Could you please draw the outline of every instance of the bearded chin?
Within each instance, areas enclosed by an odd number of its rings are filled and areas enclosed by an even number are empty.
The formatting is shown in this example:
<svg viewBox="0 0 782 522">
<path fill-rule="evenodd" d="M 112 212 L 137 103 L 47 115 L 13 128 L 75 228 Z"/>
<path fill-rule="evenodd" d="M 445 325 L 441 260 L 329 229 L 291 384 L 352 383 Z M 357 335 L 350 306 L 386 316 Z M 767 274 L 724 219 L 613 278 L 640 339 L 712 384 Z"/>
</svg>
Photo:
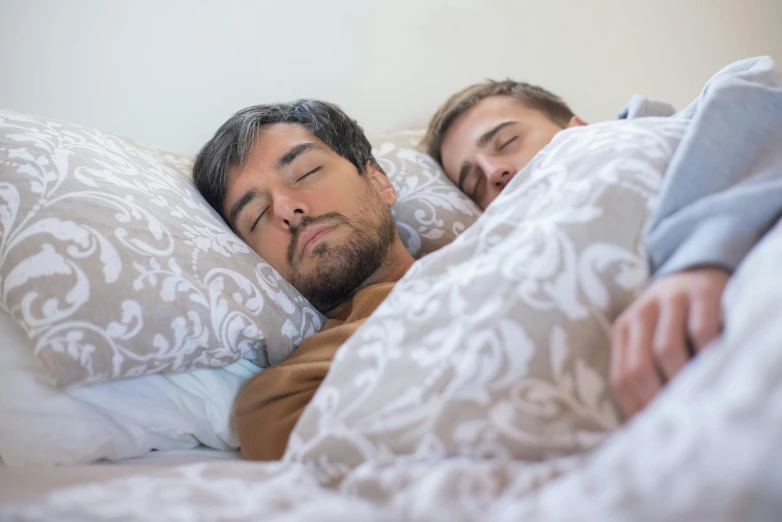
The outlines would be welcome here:
<svg viewBox="0 0 782 522">
<path fill-rule="evenodd" d="M 359 251 L 333 248 L 326 244 L 321 244 L 313 252 L 313 260 L 318 263 L 317 268 L 303 280 L 298 281 L 297 286 L 313 306 L 324 314 L 346 300 L 380 267 L 384 256 L 366 256 L 367 251 Z"/>
<path fill-rule="evenodd" d="M 379 269 L 386 258 L 395 236 L 396 225 L 387 207 L 377 223 L 363 222 L 361 228 L 346 224 L 351 230 L 345 235 L 347 239 L 336 244 L 326 240 L 313 249 L 311 260 L 316 267 L 307 274 L 296 273 L 291 282 L 308 300 L 316 308 L 323 313 L 328 312 L 349 298 L 361 287 L 363 283 Z"/>
</svg>

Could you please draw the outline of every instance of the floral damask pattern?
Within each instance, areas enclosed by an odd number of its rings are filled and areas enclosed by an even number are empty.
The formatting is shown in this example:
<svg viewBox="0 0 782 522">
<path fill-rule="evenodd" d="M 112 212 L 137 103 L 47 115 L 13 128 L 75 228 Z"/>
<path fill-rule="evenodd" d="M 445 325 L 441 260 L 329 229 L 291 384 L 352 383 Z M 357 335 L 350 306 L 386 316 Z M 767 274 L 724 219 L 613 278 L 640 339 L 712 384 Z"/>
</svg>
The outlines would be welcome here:
<svg viewBox="0 0 782 522">
<path fill-rule="evenodd" d="M 560 133 L 511 183 L 471 228 L 446 247 L 419 260 L 362 328 L 339 350 L 328 375 L 292 433 L 286 458 L 311 464 L 327 481 L 338 480 L 356 464 L 389 455 L 431 460 L 453 457 L 541 460 L 578 453 L 593 446 L 621 424 L 607 386 L 610 324 L 636 294 L 647 276 L 640 249 L 642 228 L 661 178 L 687 124 L 664 120 L 639 120 L 634 122 L 601 124 Z"/>
<path fill-rule="evenodd" d="M 451 182 L 433 159 L 417 147 L 423 132 L 407 131 L 381 137 L 373 141 L 373 154 L 397 191 L 397 201 L 392 210 L 400 236 L 408 251 L 417 259 L 449 244 L 477 220 L 481 213 L 480 209 Z"/>
<path fill-rule="evenodd" d="M 189 158 L 153 149 L 83 127 L 4 111 L 0 113 L 0 303 L 21 324 L 32 341 L 37 355 L 60 386 L 98 382 L 158 372 L 178 372 L 200 367 L 217 367 L 245 357 L 266 366 L 284 359 L 304 337 L 320 329 L 322 318 L 292 287 L 236 237 L 202 199 L 189 180 Z"/>
</svg>

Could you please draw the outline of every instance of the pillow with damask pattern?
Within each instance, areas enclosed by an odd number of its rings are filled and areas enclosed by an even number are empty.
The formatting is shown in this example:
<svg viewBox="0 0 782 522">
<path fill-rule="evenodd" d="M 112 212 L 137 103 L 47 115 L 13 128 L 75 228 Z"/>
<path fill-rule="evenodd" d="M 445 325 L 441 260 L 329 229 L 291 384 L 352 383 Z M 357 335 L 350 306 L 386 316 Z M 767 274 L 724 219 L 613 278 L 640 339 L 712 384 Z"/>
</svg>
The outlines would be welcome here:
<svg viewBox="0 0 782 522">
<path fill-rule="evenodd" d="M 403 131 L 371 140 L 374 156 L 395 187 L 398 199 L 392 210 L 402 240 L 409 252 L 417 259 L 437 250 L 450 243 L 479 218 L 481 210 L 453 184 L 435 161 L 418 147 L 424 131 Z"/>
<path fill-rule="evenodd" d="M 322 327 L 322 317 L 298 292 L 236 236 L 201 197 L 189 179 L 190 158 L 157 150 L 77 125 L 0 110 L 0 304 L 23 327 L 39 360 L 58 386 L 94 383 L 161 372 L 180 372 L 200 368 L 223 366 L 243 358 L 257 361 L 261 367 L 283 360 L 303 338 Z"/>
<path fill-rule="evenodd" d="M 263 367 L 284 360 L 302 339 L 321 328 L 323 317 L 273 269 L 237 238 L 192 186 L 189 157 L 163 151 L 77 125 L 0 110 L 0 304 L 24 328 L 40 361 L 58 387 L 95 383 L 162 372 L 179 372 L 208 367 L 221 367 L 244 357 Z M 392 209 L 405 246 L 417 259 L 449 243 L 477 219 L 481 211 L 452 184 L 431 158 L 414 146 L 421 134 L 404 132 L 374 140 L 374 154 L 399 192 L 398 202 Z"/>
</svg>

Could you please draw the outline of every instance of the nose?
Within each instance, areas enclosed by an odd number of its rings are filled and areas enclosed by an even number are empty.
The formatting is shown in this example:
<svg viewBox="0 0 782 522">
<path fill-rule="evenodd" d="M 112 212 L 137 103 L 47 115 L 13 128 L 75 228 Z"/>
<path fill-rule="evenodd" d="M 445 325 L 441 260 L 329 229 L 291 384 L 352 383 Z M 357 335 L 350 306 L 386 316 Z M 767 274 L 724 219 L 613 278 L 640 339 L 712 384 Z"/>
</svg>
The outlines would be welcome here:
<svg viewBox="0 0 782 522">
<path fill-rule="evenodd" d="M 487 179 L 488 184 L 493 187 L 501 190 L 512 178 L 515 173 L 515 169 L 506 162 L 498 158 L 483 156 L 477 159 L 478 166 L 480 167 Z"/>
<path fill-rule="evenodd" d="M 278 193 L 274 199 L 273 210 L 277 219 L 281 220 L 283 226 L 287 229 L 292 229 L 298 227 L 302 218 L 309 215 L 308 206 L 303 202 L 297 198 L 285 193 Z"/>
</svg>

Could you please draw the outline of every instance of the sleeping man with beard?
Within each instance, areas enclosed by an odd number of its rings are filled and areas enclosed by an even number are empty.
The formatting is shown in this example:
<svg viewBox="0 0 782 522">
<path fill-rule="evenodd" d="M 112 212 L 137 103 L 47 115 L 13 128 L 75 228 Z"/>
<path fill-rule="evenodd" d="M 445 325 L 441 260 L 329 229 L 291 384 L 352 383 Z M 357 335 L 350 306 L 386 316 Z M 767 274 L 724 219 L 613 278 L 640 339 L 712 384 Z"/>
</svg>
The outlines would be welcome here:
<svg viewBox="0 0 782 522">
<path fill-rule="evenodd" d="M 296 421 L 326 376 L 337 349 L 364 323 L 415 261 L 401 242 L 390 208 L 396 201 L 395 189 L 373 157 L 370 145 L 361 128 L 337 107 L 320 101 L 301 100 L 292 104 L 247 107 L 230 118 L 200 152 L 194 164 L 194 182 L 201 193 L 238 235 L 328 318 L 321 332 L 306 338 L 286 360 L 255 375 L 244 387 L 235 405 L 234 420 L 244 457 L 257 460 L 281 459 Z"/>
</svg>

